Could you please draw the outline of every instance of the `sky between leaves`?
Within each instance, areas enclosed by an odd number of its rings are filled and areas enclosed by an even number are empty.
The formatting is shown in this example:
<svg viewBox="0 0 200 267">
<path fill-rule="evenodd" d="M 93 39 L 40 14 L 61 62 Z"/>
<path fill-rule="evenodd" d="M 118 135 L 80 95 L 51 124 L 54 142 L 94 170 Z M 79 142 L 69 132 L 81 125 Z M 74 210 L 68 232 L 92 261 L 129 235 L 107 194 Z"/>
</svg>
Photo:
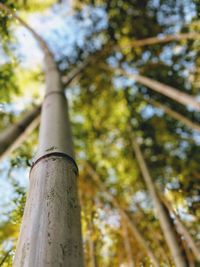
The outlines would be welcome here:
<svg viewBox="0 0 200 267">
<path fill-rule="evenodd" d="M 74 15 L 74 11 L 64 3 L 63 5 L 56 4 L 41 13 L 35 12 L 27 17 L 26 12 L 22 11 L 22 15 L 29 23 L 47 42 L 49 46 L 54 53 L 58 61 L 65 57 L 76 60 L 77 56 L 76 47 L 82 48 L 88 45 L 87 50 L 91 52 L 99 48 L 104 40 L 100 34 L 88 44 L 88 39 L 92 32 L 99 32 L 105 30 L 108 24 L 108 19 L 103 8 L 99 8 L 85 7 L 83 13 L 83 20 L 78 20 Z M 36 42 L 29 32 L 18 24 L 12 24 L 14 35 L 14 39 L 10 46 L 14 55 L 10 57 L 0 50 L 1 55 L 0 62 L 1 65 L 14 60 L 18 64 L 15 70 L 20 93 L 14 94 L 11 101 L 5 101 L 0 104 L 0 112 L 7 112 L 15 116 L 28 109 L 32 102 L 39 103 L 44 95 L 44 89 L 43 76 L 41 75 L 42 63 L 42 54 Z M 17 151 L 9 158 L 0 163 L 0 193 L 1 197 L 0 208 L 0 221 L 6 221 L 10 213 L 16 206 L 16 199 L 18 195 L 12 182 L 16 180 L 25 192 L 28 184 L 28 173 L 27 162 L 32 156 L 32 152 L 36 154 L 36 146 L 30 151 L 26 151 L 27 144 L 21 146 L 20 157 Z M 169 18 L 163 15 L 162 8 L 158 14 L 158 20 L 165 25 L 170 24 L 164 33 L 174 33 L 179 31 L 182 27 L 182 21 L 179 23 L 172 23 L 179 20 L 179 14 L 175 14 Z M 133 81 L 120 77 L 116 77 L 112 79 L 116 89 L 120 91 L 121 87 L 133 87 L 136 93 L 139 90 Z M 147 120 L 151 119 L 155 113 L 162 118 L 163 112 L 148 105 L 144 107 L 140 106 L 142 117 Z M 107 223 L 119 227 L 119 222 L 118 215 L 114 213 L 107 217 L 104 210 L 99 209 L 99 218 L 107 218 Z M 185 19 L 184 23 L 189 24 L 196 12 L 193 4 L 184 6 Z M 145 191 L 139 190 L 133 197 L 135 202 L 142 202 L 143 206 L 147 205 L 148 199 Z M 167 64 L 171 61 L 172 50 L 170 46 L 166 46 L 163 50 L 160 57 Z M 67 92 L 70 104 L 76 102 L 76 97 L 80 94 L 79 86 L 73 87 L 73 91 L 69 90 Z M 184 49 L 184 46 L 173 46 L 173 56 L 180 55 Z M 105 235 L 106 240 L 103 254 L 109 253 L 111 238 Z M 73 117 L 73 123 L 78 125 L 84 122 L 84 118 L 79 114 Z M 119 113 L 115 115 L 120 117 L 120 113 L 125 114 L 123 103 L 119 96 L 119 102 L 117 106 Z M 193 219 L 192 215 L 185 213 L 184 207 L 179 207 L 183 217 L 187 220 L 192 221 Z M 109 176 L 108 183 L 116 182 L 116 177 L 111 167 Z M 200 141 L 200 135 L 197 133 L 193 133 L 193 142 L 197 145 Z M 142 54 L 142 61 L 147 61 L 151 53 L 147 51 Z M 28 142 L 36 144 L 37 140 L 37 133 L 33 135 Z M 115 66 L 116 62 L 115 58 L 111 56 L 108 60 L 111 65 Z M 78 152 L 78 158 L 83 159 L 85 158 L 84 152 Z M 139 69 L 130 68 L 127 64 L 127 69 L 137 73 Z M 193 69 L 193 64 L 188 61 L 187 64 L 188 69 Z M 118 139 L 117 145 L 120 150 L 123 145 Z M 169 187 L 176 186 L 176 180 L 173 184 L 173 177 Z M 187 138 L 187 134 L 181 131 L 180 136 Z M 155 6 L 160 2 L 155 0 L 150 3 Z M 98 22 L 93 29 L 93 23 L 94 17 Z M 102 230 L 106 232 L 106 222 L 105 225 L 101 224 Z M 181 158 L 182 153 L 180 148 L 177 152 Z M 184 69 L 183 76 L 188 74 L 186 68 Z M 71 64 L 64 62 L 63 68 Z M 97 145 L 96 149 L 99 150 L 102 144 Z M 95 117 L 91 113 L 91 120 Z M 113 192 L 117 191 L 118 189 L 113 188 Z M 72 116 L 76 113 L 72 110 Z M 105 167 L 102 159 L 102 167 Z M 83 113 L 88 112 L 83 109 Z M 127 180 L 127 185 L 131 182 Z M 108 164 L 105 159 L 105 165 Z M 183 146 L 184 151 L 184 142 L 182 142 Z M 16 166 L 11 170 L 13 165 Z M 105 99 L 109 96 L 105 95 Z"/>
</svg>

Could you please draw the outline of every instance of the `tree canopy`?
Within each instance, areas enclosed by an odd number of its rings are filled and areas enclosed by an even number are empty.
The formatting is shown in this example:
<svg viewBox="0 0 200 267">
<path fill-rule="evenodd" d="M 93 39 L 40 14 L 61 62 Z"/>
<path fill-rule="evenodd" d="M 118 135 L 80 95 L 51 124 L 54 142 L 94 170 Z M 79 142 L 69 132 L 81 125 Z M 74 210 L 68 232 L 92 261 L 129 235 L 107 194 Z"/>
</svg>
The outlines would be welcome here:
<svg viewBox="0 0 200 267">
<path fill-rule="evenodd" d="M 20 20 L 24 21 L 42 38 L 54 57 L 63 81 L 64 91 L 68 98 L 71 124 L 77 164 L 79 168 L 78 189 L 80 203 L 85 266 L 93 267 L 102 266 L 151 266 L 151 263 L 160 266 L 175 266 L 174 261 L 159 221 L 159 215 L 145 180 L 135 145 L 140 151 L 155 189 L 176 234 L 179 245 L 190 266 L 200 266 L 199 238 L 200 202 L 199 196 L 200 162 L 199 88 L 200 74 L 199 56 L 200 50 L 200 23 L 199 16 L 200 8 L 198 0 L 161 0 L 155 1 L 147 0 L 103 1 L 99 0 L 47 1 L 30 0 L 22 1 L 2 0 L 0 4 L 0 38 L 1 42 L 0 79 L 0 147 L 4 142 L 3 132 L 19 122 L 30 112 L 41 105 L 44 94 L 44 65 L 41 47 L 36 37 Z M 0 209 L 0 266 L 11 266 L 15 249 L 26 198 L 29 170 L 37 150 L 39 122 L 36 122 L 26 138 L 2 159 L 0 165 L 1 200 Z M 172 98 L 167 92 L 166 85 L 176 91 L 176 96 Z M 150 82 L 158 83 L 159 91 L 154 88 Z M 183 96 L 186 102 L 180 102 Z"/>
</svg>

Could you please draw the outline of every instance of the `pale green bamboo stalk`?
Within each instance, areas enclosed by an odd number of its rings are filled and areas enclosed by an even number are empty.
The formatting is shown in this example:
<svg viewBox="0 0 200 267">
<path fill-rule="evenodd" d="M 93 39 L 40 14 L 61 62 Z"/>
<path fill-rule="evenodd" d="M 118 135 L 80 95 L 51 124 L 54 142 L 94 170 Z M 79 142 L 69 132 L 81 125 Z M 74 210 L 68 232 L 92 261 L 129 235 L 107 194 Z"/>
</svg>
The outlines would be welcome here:
<svg viewBox="0 0 200 267">
<path fill-rule="evenodd" d="M 67 101 L 64 94 L 60 75 L 52 54 L 48 47 L 41 37 L 28 25 L 14 13 L 1 3 L 0 8 L 3 8 L 31 32 L 38 42 L 41 48 L 44 53 L 46 92 L 42 106 L 42 110 L 39 141 L 38 153 L 30 173 L 30 186 L 23 218 L 13 266 L 16 267 L 24 266 L 33 267 L 44 267 L 48 266 L 55 267 L 59 266 L 72 267 L 79 267 L 83 266 L 82 244 L 80 218 L 80 210 L 77 193 L 77 167 L 73 158 L 74 156 Z"/>
<path fill-rule="evenodd" d="M 148 102 L 154 106 L 160 109 L 161 109 L 167 114 L 171 117 L 179 121 L 183 124 L 190 128 L 200 132 L 200 125 L 196 123 L 193 122 L 181 114 L 175 111 L 163 104 L 159 102 L 152 99 L 144 99 Z"/>
<path fill-rule="evenodd" d="M 130 237 L 128 232 L 128 228 L 126 224 L 126 220 L 122 220 L 122 224 L 123 238 L 124 245 L 126 253 L 128 263 L 127 267 L 134 267 L 134 263 L 133 259 L 131 246 L 130 241 Z"/>
<path fill-rule="evenodd" d="M 164 196 L 160 196 L 160 197 L 164 204 L 172 215 L 174 216 L 178 230 L 184 237 L 185 240 L 192 251 L 197 261 L 200 262 L 200 250 L 194 240 L 190 234 L 188 230 L 182 222 L 178 215 L 176 214 L 171 205 Z"/>
<path fill-rule="evenodd" d="M 181 248 L 177 238 L 177 234 L 175 231 L 174 226 L 171 221 L 171 220 L 157 194 L 156 189 L 149 171 L 143 156 L 139 145 L 133 133 L 132 132 L 130 133 L 132 145 L 135 152 L 136 158 L 144 179 L 146 185 L 154 206 L 156 214 L 157 214 L 162 230 L 168 246 L 174 261 L 176 267 L 189 267 L 189 264 Z"/>
<path fill-rule="evenodd" d="M 21 143 L 25 141 L 27 137 L 39 124 L 40 113 L 41 107 L 37 107 L 26 115 L 18 122 L 12 125 L 5 130 L 1 133 L 0 134 L 0 160 L 4 159 L 5 157 L 18 147 Z"/>
<path fill-rule="evenodd" d="M 184 40 L 191 39 L 195 40 L 200 38 L 200 34 L 197 32 L 190 32 L 186 33 L 179 33 L 171 35 L 165 35 L 161 37 L 157 36 L 143 39 L 139 40 L 134 40 L 129 44 L 131 45 L 122 46 L 123 48 L 130 47 L 143 47 L 143 46 L 159 44 L 168 43 L 174 41 L 180 41 Z"/>
<path fill-rule="evenodd" d="M 135 223 L 131 220 L 127 214 L 120 206 L 117 201 L 112 194 L 108 192 L 104 186 L 100 181 L 100 179 L 98 175 L 91 165 L 87 163 L 87 168 L 89 173 L 97 185 L 100 190 L 104 195 L 120 213 L 121 217 L 126 221 L 132 233 L 138 242 L 144 250 L 146 254 L 150 259 L 155 267 L 159 267 L 160 266 L 158 261 L 156 257 L 144 238 L 142 234 L 138 229 Z"/>
<path fill-rule="evenodd" d="M 116 69 L 118 72 L 132 79 L 137 82 L 146 86 L 154 91 L 155 91 L 170 98 L 179 103 L 186 106 L 189 106 L 198 111 L 200 111 L 200 104 L 195 98 L 172 87 L 165 84 L 152 79 L 138 74 L 131 74 L 122 69 Z"/>
</svg>

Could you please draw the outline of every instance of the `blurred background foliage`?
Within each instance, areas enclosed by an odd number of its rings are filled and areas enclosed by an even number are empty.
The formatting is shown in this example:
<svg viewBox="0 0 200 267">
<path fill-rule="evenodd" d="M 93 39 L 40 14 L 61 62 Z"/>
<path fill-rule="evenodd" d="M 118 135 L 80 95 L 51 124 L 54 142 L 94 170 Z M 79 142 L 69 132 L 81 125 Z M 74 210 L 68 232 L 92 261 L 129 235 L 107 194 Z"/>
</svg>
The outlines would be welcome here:
<svg viewBox="0 0 200 267">
<path fill-rule="evenodd" d="M 129 131 L 134 131 L 139 141 L 153 180 L 159 191 L 171 204 L 175 213 L 179 216 L 196 243 L 200 245 L 199 234 L 200 204 L 200 165 L 200 136 L 199 132 L 186 126 L 181 122 L 171 117 L 161 109 L 153 105 L 149 100 L 156 100 L 197 124 L 200 120 L 199 113 L 149 89 L 145 86 L 116 73 L 118 68 L 123 68 L 172 86 L 199 99 L 200 71 L 200 38 L 134 47 L 134 41 L 152 37 L 181 33 L 195 32 L 200 34 L 200 22 L 199 17 L 200 5 L 198 0 L 123 0 L 100 1 L 102 0 L 46 1 L 32 0 L 10 1 L 0 1 L 19 13 L 45 39 L 54 54 L 63 77 L 89 57 L 92 58 L 72 85 L 65 89 L 68 97 L 77 162 L 80 170 L 79 185 L 79 192 L 82 211 L 82 221 L 85 261 L 85 265 L 90 267 L 101 266 L 109 267 L 120 266 L 151 266 L 149 258 L 121 216 L 119 211 L 105 196 L 100 184 L 104 184 L 104 189 L 115 198 L 121 208 L 127 212 L 140 231 L 162 266 L 174 266 L 161 231 L 158 220 L 153 211 L 153 206 L 141 174 L 131 143 Z M 44 79 L 42 71 L 42 58 L 37 46 L 12 16 L 0 11 L 0 20 L 1 55 L 0 64 L 0 127 L 1 131 L 18 120 L 34 106 L 41 103 L 44 92 Z M 0 266 L 11 266 L 26 196 L 28 180 L 28 171 L 33 157 L 37 149 L 38 128 L 36 129 L 23 144 L 1 163 L 0 168 L 1 177 L 0 232 Z M 182 242 L 191 266 L 199 266 L 183 237 Z M 94 182 L 94 175 L 97 175 L 99 185 Z M 94 171 L 92 175 L 90 168 Z"/>
</svg>

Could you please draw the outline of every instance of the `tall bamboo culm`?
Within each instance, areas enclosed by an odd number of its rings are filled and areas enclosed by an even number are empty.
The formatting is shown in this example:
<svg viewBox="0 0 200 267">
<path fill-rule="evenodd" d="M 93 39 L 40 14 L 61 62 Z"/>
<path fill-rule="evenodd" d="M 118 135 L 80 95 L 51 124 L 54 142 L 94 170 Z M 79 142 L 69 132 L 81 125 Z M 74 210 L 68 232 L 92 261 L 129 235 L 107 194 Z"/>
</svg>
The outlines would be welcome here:
<svg viewBox="0 0 200 267">
<path fill-rule="evenodd" d="M 28 195 L 15 257 L 14 262 L 14 266 L 19 267 L 25 266 L 34 267 L 54 266 L 77 267 L 83 266 L 80 218 L 80 212 L 76 187 L 77 167 L 74 160 L 74 156 L 67 102 L 63 92 L 60 76 L 56 66 L 51 57 L 45 56 L 46 76 L 46 93 L 42 107 L 42 111 L 38 154 L 32 167 L 30 174 L 30 186 Z"/>
<path fill-rule="evenodd" d="M 78 170 L 74 159 L 74 155 L 67 100 L 63 92 L 63 88 L 59 71 L 52 55 L 43 39 L 28 25 L 15 14 L 1 3 L 0 8 L 4 8 L 7 12 L 11 14 L 24 26 L 30 31 L 38 42 L 44 54 L 44 65 L 45 71 L 46 91 L 42 107 L 38 152 L 30 172 L 30 184 L 16 251 L 13 266 L 16 267 L 73 267 L 83 267 L 83 262 L 82 245 L 80 215 L 80 207 L 78 202 L 77 189 L 77 178 Z"/>
<path fill-rule="evenodd" d="M 170 251 L 176 267 L 189 267 L 189 264 L 186 256 L 178 240 L 178 235 L 175 230 L 175 228 L 169 215 L 167 211 L 159 198 L 158 193 L 157 195 L 156 189 L 149 171 L 139 145 L 136 138 L 133 133 L 130 133 L 131 138 L 131 142 L 135 152 L 136 158 L 142 174 L 149 193 L 151 197 L 157 216 L 164 235 L 165 239 Z"/>
</svg>

